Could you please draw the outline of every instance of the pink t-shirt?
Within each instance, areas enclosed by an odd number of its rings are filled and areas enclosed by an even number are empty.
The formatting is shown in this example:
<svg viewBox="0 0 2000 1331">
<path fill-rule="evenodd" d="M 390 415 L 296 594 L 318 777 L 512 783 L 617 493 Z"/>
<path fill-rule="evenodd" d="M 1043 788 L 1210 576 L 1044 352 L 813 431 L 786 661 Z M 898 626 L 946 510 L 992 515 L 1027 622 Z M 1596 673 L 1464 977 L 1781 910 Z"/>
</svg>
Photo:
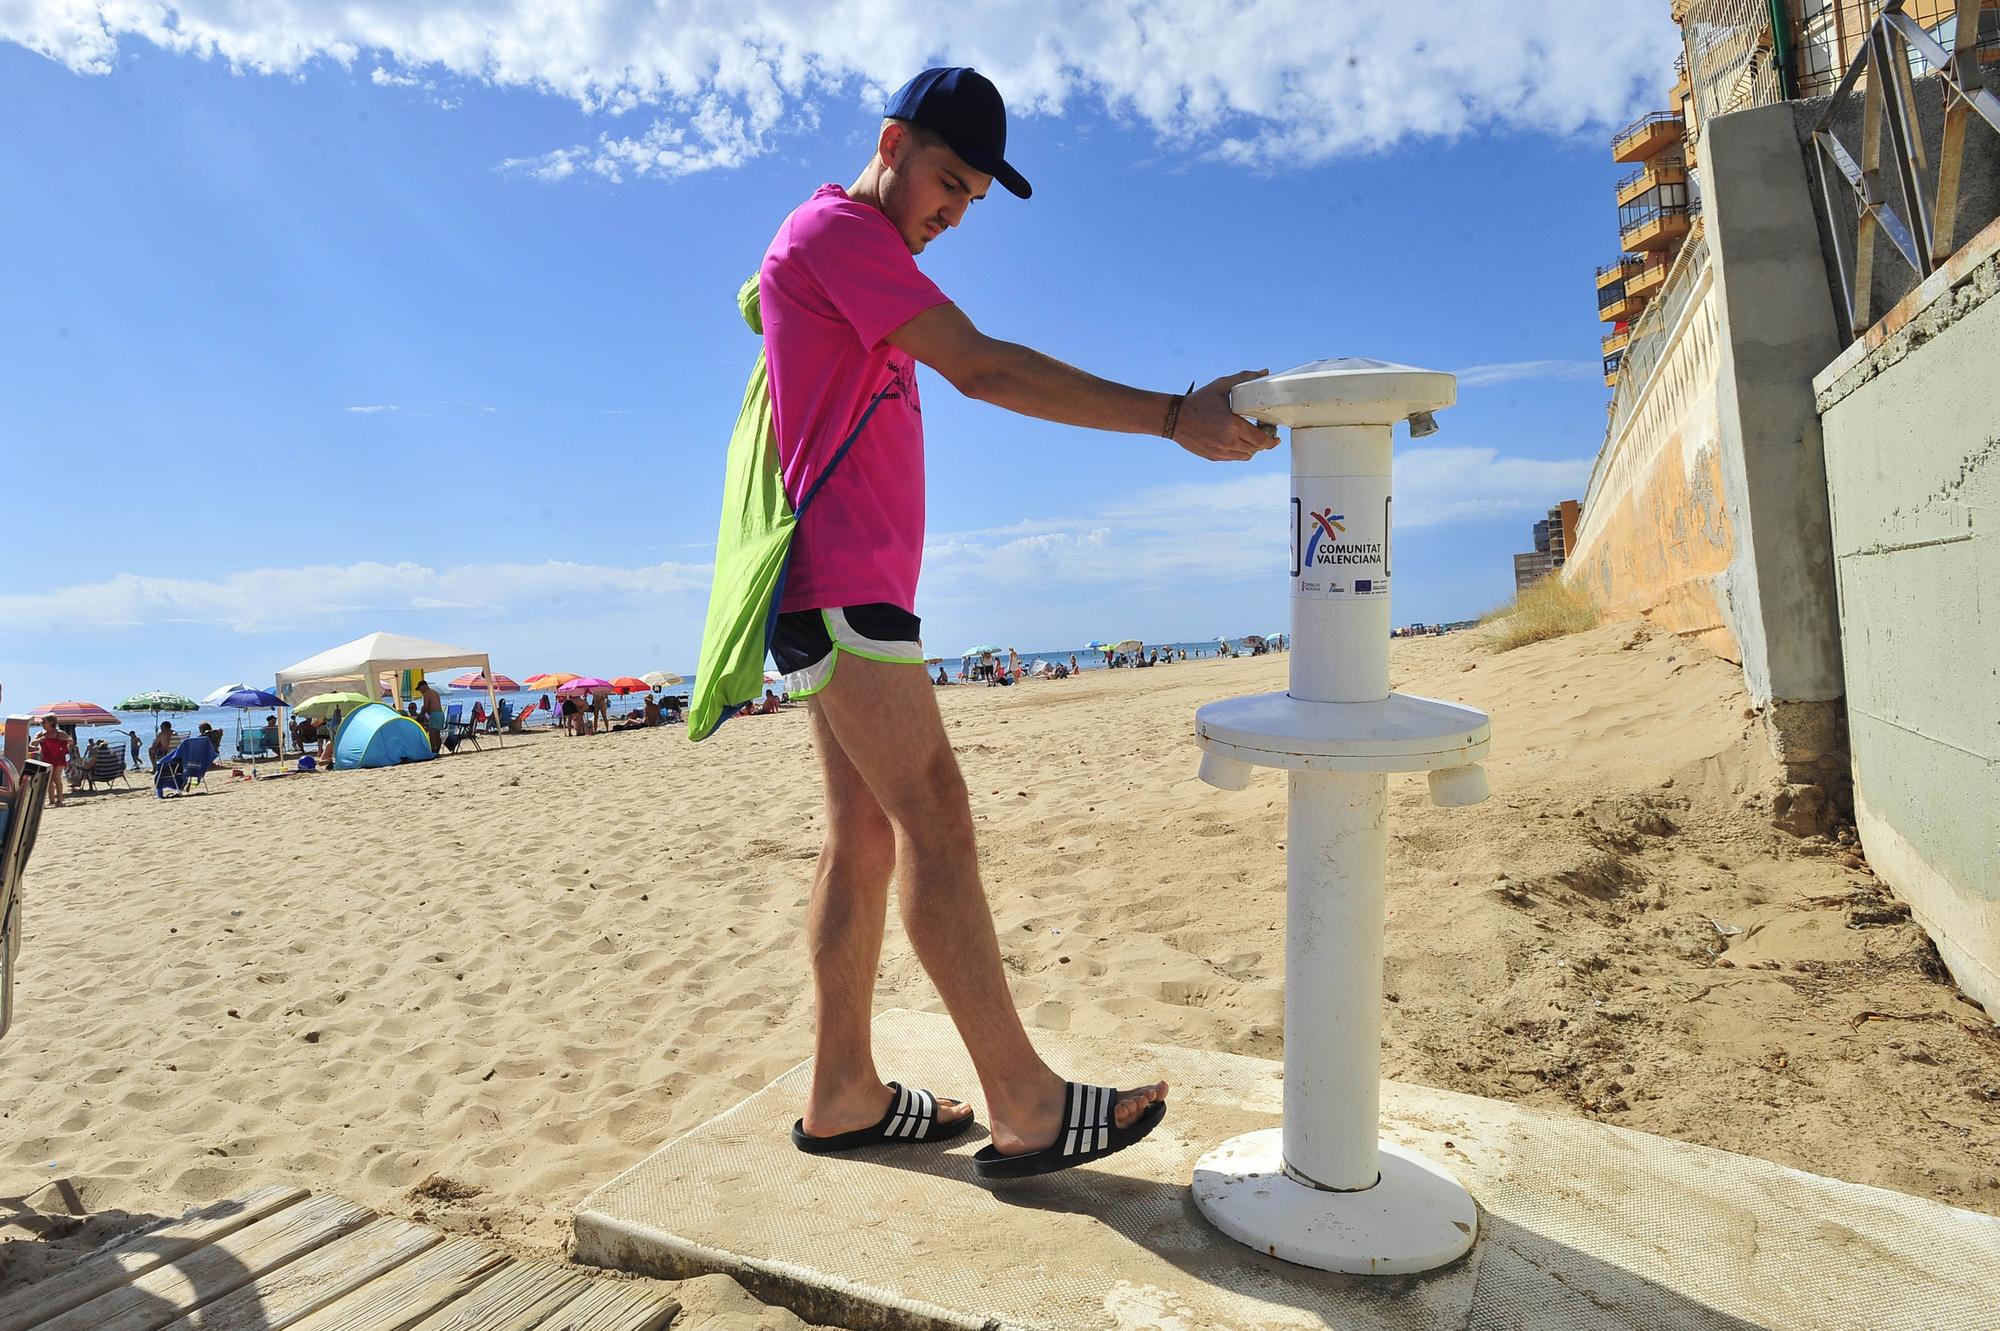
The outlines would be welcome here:
<svg viewBox="0 0 2000 1331">
<path fill-rule="evenodd" d="M 818 494 L 795 533 L 781 608 L 785 612 L 882 602 L 914 612 L 925 520 L 923 435 L 914 361 L 885 338 L 917 314 L 948 299 L 919 269 L 893 224 L 875 208 L 849 199 L 841 186 L 828 183 L 787 218 L 768 249 L 760 271 L 760 297 L 778 453 L 786 491 L 795 505 L 805 497 L 879 390 L 890 388 L 844 459 Z"/>
</svg>

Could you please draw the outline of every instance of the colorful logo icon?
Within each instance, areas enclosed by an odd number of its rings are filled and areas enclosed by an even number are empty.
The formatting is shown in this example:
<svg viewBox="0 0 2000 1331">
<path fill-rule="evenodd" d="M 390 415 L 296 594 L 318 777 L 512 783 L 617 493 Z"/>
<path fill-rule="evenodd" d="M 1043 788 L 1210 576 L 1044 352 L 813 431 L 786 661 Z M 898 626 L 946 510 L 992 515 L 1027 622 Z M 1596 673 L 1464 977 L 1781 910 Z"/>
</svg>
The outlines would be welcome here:
<svg viewBox="0 0 2000 1331">
<path fill-rule="evenodd" d="M 1309 513 L 1315 528 L 1308 543 L 1303 563 L 1306 568 L 1312 567 L 1317 546 L 1323 536 L 1336 543 L 1344 531 L 1344 514 L 1335 514 L 1330 506 L 1326 510 Z"/>
</svg>

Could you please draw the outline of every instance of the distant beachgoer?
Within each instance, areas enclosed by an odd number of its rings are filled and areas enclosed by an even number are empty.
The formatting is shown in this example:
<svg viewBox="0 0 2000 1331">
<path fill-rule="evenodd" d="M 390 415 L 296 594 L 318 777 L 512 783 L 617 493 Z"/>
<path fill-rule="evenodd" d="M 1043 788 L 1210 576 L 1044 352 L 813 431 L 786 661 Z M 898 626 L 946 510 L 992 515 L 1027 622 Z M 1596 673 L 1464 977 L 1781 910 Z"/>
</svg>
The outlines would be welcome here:
<svg viewBox="0 0 2000 1331">
<path fill-rule="evenodd" d="M 281 754 L 280 733 L 278 721 L 275 714 L 268 715 L 263 727 L 263 736 L 266 746 L 275 754 Z"/>
<path fill-rule="evenodd" d="M 141 769 L 143 742 L 141 737 L 136 730 L 127 730 L 127 735 L 129 746 L 130 761 L 129 765 L 135 770 Z"/>
<path fill-rule="evenodd" d="M 562 699 L 560 711 L 562 728 L 573 736 L 580 734 L 579 723 L 580 708 L 574 696 L 567 696 Z"/>
<path fill-rule="evenodd" d="M 155 737 L 149 749 L 150 760 L 156 766 L 159 761 L 172 752 L 175 746 L 175 741 L 170 722 L 161 721 L 158 725 Z"/>
<path fill-rule="evenodd" d="M 1008 669 L 1010 676 L 1018 678 L 1020 674 L 1020 660 L 1015 648 L 1011 646 L 1007 648 Z"/>
<path fill-rule="evenodd" d="M 777 695 L 767 688 L 761 706 L 757 708 L 755 714 L 762 715 L 771 715 L 780 712 L 780 701 Z"/>
<path fill-rule="evenodd" d="M 1069 657 L 1068 667 L 1069 673 L 1073 675 L 1079 671 L 1080 667 L 1076 656 L 1073 652 Z"/>
<path fill-rule="evenodd" d="M 608 729 L 610 724 L 609 700 L 611 695 L 605 690 L 593 690 L 590 695 L 590 703 L 593 729 L 603 728 Z"/>
<path fill-rule="evenodd" d="M 70 736 L 59 729 L 54 714 L 42 717 L 43 730 L 35 739 L 33 745 L 37 757 L 51 768 L 51 778 L 46 791 L 45 802 L 59 808 L 66 802 L 65 777 L 73 746 Z"/>
<path fill-rule="evenodd" d="M 935 681 L 936 686 L 947 686 L 950 682 L 944 667 L 941 663 L 938 668 L 938 672 Z"/>
</svg>

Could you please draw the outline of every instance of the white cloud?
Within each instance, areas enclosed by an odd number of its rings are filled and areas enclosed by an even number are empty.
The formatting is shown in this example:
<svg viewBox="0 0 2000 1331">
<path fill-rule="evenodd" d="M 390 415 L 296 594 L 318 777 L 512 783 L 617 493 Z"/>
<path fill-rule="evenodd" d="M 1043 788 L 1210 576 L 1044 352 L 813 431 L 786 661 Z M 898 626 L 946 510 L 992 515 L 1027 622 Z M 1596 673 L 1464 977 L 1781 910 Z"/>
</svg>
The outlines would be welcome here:
<svg viewBox="0 0 2000 1331">
<path fill-rule="evenodd" d="M 602 0 L 590 5 L 538 5 L 489 0 L 413 5 L 404 0 L 258 0 L 0 0 L 0 35 L 87 74 L 116 69 L 122 42 L 139 41 L 256 72 L 297 76 L 322 59 L 350 69 L 367 56 L 377 85 L 434 89 L 440 79 L 546 92 L 613 118 L 644 109 L 649 125 L 506 161 L 504 169 L 551 181 L 587 171 L 610 181 L 727 168 L 771 149 L 779 136 L 816 123 L 823 105 L 844 119 L 880 106 L 890 89 L 944 52 L 995 77 L 1017 112 L 1060 114 L 1072 100 L 1095 100 L 1180 150 L 1266 167 L 1388 147 L 1410 136 L 1451 135 L 1491 125 L 1563 133 L 1619 120 L 1665 82 L 1676 39 L 1661 0 L 1545 0 L 1531 5 L 1479 0 L 1244 0 L 1226 5 L 1207 0 L 1018 0 L 1006 5 L 931 6 L 917 24 L 902 0 L 807 5 L 775 0 Z"/>
<path fill-rule="evenodd" d="M 424 86 L 424 81 L 416 76 L 392 72 L 379 65 L 372 70 L 371 81 L 378 86 L 411 87 Z"/>
<path fill-rule="evenodd" d="M 631 610 L 634 601 L 659 601 L 708 588 L 710 565 L 666 562 L 632 568 L 550 561 L 537 564 L 490 564 L 438 569 L 415 563 L 362 563 L 248 570 L 210 579 L 121 574 L 107 580 L 38 593 L 0 595 L 0 629 L 40 632 L 179 624 L 209 625 L 246 633 L 320 626 L 362 614 L 377 615 L 417 609 L 489 616 L 511 616 L 524 604 L 546 606 L 557 600 L 573 606 L 609 600 Z"/>
<path fill-rule="evenodd" d="M 665 562 L 631 567 L 549 561 L 532 564 L 481 564 L 439 569 L 420 564 L 367 562 L 249 570 L 208 579 L 125 573 L 102 581 L 25 594 L 0 594 L 0 633 L 37 634 L 187 624 L 255 634 L 356 622 L 367 628 L 402 611 L 458 615 L 514 624 L 525 607 L 561 607 L 561 615 L 636 615 L 654 622 L 696 622 L 710 581 L 711 562 Z M 1266 584 L 1285 561 L 1288 477 L 1282 473 L 1218 474 L 1222 479 L 1150 489 L 1076 515 L 1026 519 L 997 527 L 931 534 L 925 549 L 924 597 L 941 606 L 989 598 L 994 591 L 1033 584 L 1045 594 L 1077 589 L 1110 599 L 1183 588 Z M 1545 461 L 1501 456 L 1491 447 L 1400 448 L 1395 459 L 1396 530 L 1400 532 L 1472 518 L 1541 512 L 1558 499 L 1576 494 L 1588 479 L 1589 459 Z"/>
<path fill-rule="evenodd" d="M 941 598 L 978 595 L 984 588 L 1030 584 L 1045 588 L 1070 585 L 1133 590 L 1265 579 L 1284 566 L 1289 537 L 1285 524 L 1290 481 L 1288 475 L 1264 473 L 1146 490 L 1090 514 L 1023 521 L 995 528 L 931 535 L 925 549 L 925 589 Z M 1394 460 L 1395 529 L 1397 533 L 1469 519 L 1542 512 L 1554 502 L 1579 493 L 1588 480 L 1590 458 L 1551 461 L 1501 456 L 1492 447 L 1399 447 Z"/>
<path fill-rule="evenodd" d="M 1588 381 L 1597 379 L 1602 373 L 1600 364 L 1587 361 L 1536 360 L 1469 366 L 1454 372 L 1460 387 L 1485 387 L 1525 380 Z"/>
<path fill-rule="evenodd" d="M 393 404 L 370 404 L 368 405 L 351 405 L 343 408 L 344 412 L 355 414 L 373 414 L 396 411 L 400 408 Z"/>
</svg>

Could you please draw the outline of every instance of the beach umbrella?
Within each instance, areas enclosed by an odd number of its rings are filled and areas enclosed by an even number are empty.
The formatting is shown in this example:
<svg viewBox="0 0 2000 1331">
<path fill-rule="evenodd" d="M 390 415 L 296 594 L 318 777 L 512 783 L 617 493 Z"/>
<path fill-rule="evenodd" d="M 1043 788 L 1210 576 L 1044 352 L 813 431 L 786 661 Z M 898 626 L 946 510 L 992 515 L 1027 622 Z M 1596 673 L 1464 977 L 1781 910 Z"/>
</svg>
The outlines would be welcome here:
<svg viewBox="0 0 2000 1331">
<path fill-rule="evenodd" d="M 469 690 L 518 691 L 522 686 L 504 674 L 495 673 L 490 678 L 479 672 L 472 672 L 451 681 L 447 687 L 455 689 Z"/>
<path fill-rule="evenodd" d="M 346 713 L 376 701 L 358 692 L 333 692 L 313 696 L 296 706 L 293 710 L 296 715 L 316 720 L 329 716 L 336 708 Z"/>
<path fill-rule="evenodd" d="M 995 655 L 999 654 L 1002 649 L 992 645 L 979 645 L 967 649 L 961 656 L 968 657 L 973 657 L 990 654 Z"/>
<path fill-rule="evenodd" d="M 653 671 L 638 677 L 651 687 L 669 687 L 684 683 L 683 677 L 676 673 L 664 671 Z"/>
<path fill-rule="evenodd" d="M 162 712 L 191 712 L 199 710 L 199 704 L 182 695 L 156 690 L 133 695 L 117 705 L 117 710 L 127 712 L 150 712 L 156 716 Z"/>
<path fill-rule="evenodd" d="M 641 678 L 630 676 L 620 676 L 610 681 L 610 687 L 621 695 L 649 691 L 651 686 L 648 682 Z"/>
<path fill-rule="evenodd" d="M 763 682 L 767 684 L 775 684 L 783 681 L 786 677 L 783 673 L 769 670 L 763 671 Z"/>
<path fill-rule="evenodd" d="M 251 708 L 271 708 L 284 706 L 282 700 L 270 692 L 249 688 L 241 688 L 226 695 L 213 705 L 232 708 L 238 710 L 238 746 L 240 755 L 244 710 Z"/>
<path fill-rule="evenodd" d="M 1144 643 L 1139 639 L 1127 638 L 1113 644 L 1110 650 L 1117 652 L 1128 652 L 1142 650 Z"/>
<path fill-rule="evenodd" d="M 555 688 L 558 695 L 583 693 L 598 689 L 609 689 L 613 687 L 609 681 L 595 677 L 573 676 Z"/>
<path fill-rule="evenodd" d="M 278 707 L 283 705 L 282 700 L 273 693 L 257 689 L 245 688 L 233 692 L 219 701 L 216 705 L 240 709 Z"/>
<path fill-rule="evenodd" d="M 556 689 L 569 682 L 581 677 L 575 674 L 564 672 L 550 672 L 529 677 L 524 683 L 523 687 L 530 690 L 541 690 Z"/>
<path fill-rule="evenodd" d="M 249 688 L 248 684 L 240 683 L 234 683 L 222 686 L 206 695 L 201 700 L 201 705 L 210 707 L 223 705 L 222 700 L 233 693 Z"/>
<path fill-rule="evenodd" d="M 115 726 L 123 724 L 122 719 L 99 705 L 83 701 L 67 700 L 48 704 L 34 710 L 29 714 L 38 721 L 41 717 L 53 715 L 59 726 L 72 727 Z"/>
</svg>

